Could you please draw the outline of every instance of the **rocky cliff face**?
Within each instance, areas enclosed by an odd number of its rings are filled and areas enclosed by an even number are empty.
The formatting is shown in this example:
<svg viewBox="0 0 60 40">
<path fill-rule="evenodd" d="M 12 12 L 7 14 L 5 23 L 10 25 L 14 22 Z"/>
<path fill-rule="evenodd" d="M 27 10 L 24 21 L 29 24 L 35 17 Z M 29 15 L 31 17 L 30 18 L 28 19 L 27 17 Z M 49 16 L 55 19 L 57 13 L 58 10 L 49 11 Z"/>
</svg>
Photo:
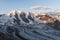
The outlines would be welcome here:
<svg viewBox="0 0 60 40">
<path fill-rule="evenodd" d="M 0 40 L 60 40 L 60 32 L 58 29 L 57 31 L 58 28 L 60 28 L 59 26 L 60 24 L 60 22 L 56 19 L 51 17 L 51 16 L 44 14 L 34 13 L 28 12 L 26 13 L 22 11 L 12 11 L 6 14 L 0 15 Z M 45 20 L 48 24 L 44 23 Z M 57 29 L 55 29 L 53 27 L 57 28 Z M 55 23 L 52 23 L 53 22 Z"/>
<path fill-rule="evenodd" d="M 10 25 L 16 24 L 20 24 L 18 25 L 25 24 L 27 25 L 32 24 L 38 23 L 42 20 L 40 20 L 34 16 L 34 14 L 29 12 L 25 13 L 22 11 L 14 11 L 10 12 L 6 14 L 1 16 L 0 19 L 0 21 L 3 23 L 0 23 L 0 24 L 4 25 L 3 24 L 9 25 L 12 24 Z M 37 22 L 37 20 L 38 20 L 38 21 Z M 42 23 L 43 23 L 43 22 L 42 21 Z"/>
</svg>

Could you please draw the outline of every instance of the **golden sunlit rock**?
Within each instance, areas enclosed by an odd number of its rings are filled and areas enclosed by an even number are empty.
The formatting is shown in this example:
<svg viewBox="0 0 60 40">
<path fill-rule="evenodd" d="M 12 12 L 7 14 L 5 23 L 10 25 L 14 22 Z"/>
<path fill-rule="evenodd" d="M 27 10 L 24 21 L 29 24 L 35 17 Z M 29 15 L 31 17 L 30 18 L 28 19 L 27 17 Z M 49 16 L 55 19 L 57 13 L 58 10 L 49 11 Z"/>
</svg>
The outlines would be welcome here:
<svg viewBox="0 0 60 40">
<path fill-rule="evenodd" d="M 16 10 L 12 11 L 14 16 L 16 14 Z"/>
<path fill-rule="evenodd" d="M 34 16 L 36 17 L 40 15 L 39 13 L 35 13 Z"/>
<path fill-rule="evenodd" d="M 60 19 L 60 15 L 56 15 L 58 16 L 55 18 Z"/>
<path fill-rule="evenodd" d="M 46 23 L 54 23 L 54 21 L 58 20 L 55 18 L 50 17 L 48 14 L 37 14 L 36 12 L 35 16 L 41 20 L 43 20 L 45 24 Z"/>
<path fill-rule="evenodd" d="M 18 13 L 21 15 L 23 15 L 23 11 L 19 10 L 18 9 Z"/>
</svg>

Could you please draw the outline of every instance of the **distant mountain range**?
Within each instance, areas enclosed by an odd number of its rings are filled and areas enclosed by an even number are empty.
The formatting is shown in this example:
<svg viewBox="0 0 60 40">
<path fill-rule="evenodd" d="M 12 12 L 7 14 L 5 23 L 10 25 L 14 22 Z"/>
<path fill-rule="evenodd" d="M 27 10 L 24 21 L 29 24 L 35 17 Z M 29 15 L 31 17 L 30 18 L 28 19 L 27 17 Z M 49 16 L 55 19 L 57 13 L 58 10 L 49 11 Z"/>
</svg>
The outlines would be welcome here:
<svg viewBox="0 0 60 40">
<path fill-rule="evenodd" d="M 16 24 L 23 25 L 24 24 L 25 25 L 34 24 L 45 23 L 43 21 L 38 18 L 37 19 L 35 15 L 37 14 L 44 15 L 46 15 L 47 14 L 53 18 L 54 17 L 58 14 L 60 13 L 49 12 L 45 12 L 37 13 L 26 12 L 20 11 L 11 11 L 11 12 L 4 14 L 0 15 L 0 24 L 3 25 L 12 25 Z"/>
<path fill-rule="evenodd" d="M 48 12 L 46 13 L 47 12 L 37 13 L 37 12 L 36 13 L 31 13 L 31 12 L 23 12 L 23 11 L 11 11 L 11 12 L 5 14 L 0 15 L 0 40 L 60 40 L 60 31 L 59 30 L 60 30 L 60 23 L 58 19 L 60 18 L 60 16 L 59 13 L 55 13 L 55 12 Z M 59 30 L 56 30 L 56 29 L 59 29 Z M 49 23 L 51 23 L 50 25 Z M 56 28 L 54 29 L 54 28 Z M 58 15 L 58 16 L 57 16 Z M 58 21 L 57 20 L 58 20 Z M 48 24 L 47 24 L 48 23 Z M 53 24 L 52 24 L 53 23 Z"/>
<path fill-rule="evenodd" d="M 15 24 L 21 24 L 19 25 L 24 24 L 28 24 L 26 25 L 31 24 L 40 23 L 38 22 L 42 20 L 39 20 L 39 19 L 35 17 L 33 13 L 27 12 L 26 13 L 22 11 L 11 11 L 11 12 L 4 14 L 0 15 L 0 24 L 4 25 L 5 23 L 6 25 L 10 24 L 8 25 L 12 24 L 10 25 Z"/>
</svg>

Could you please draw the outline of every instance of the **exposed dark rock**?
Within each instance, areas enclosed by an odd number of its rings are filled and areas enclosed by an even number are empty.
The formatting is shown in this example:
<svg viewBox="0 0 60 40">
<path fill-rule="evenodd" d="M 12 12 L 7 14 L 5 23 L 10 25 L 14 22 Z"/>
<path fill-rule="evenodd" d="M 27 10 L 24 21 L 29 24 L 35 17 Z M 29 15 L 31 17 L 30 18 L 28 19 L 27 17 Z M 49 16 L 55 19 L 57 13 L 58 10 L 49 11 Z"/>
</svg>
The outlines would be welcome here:
<svg viewBox="0 0 60 40">
<path fill-rule="evenodd" d="M 60 30 L 60 21 L 56 20 L 53 24 L 55 29 L 56 29 Z"/>
<path fill-rule="evenodd" d="M 12 19 L 15 20 L 13 21 L 20 25 L 20 19 L 18 18 L 18 14 L 17 13 L 14 15 L 16 19 Z"/>
<path fill-rule="evenodd" d="M 35 27 L 35 25 L 34 26 L 31 26 L 31 28 L 29 27 L 30 25 L 29 26 L 18 26 L 17 24 L 16 26 L 4 26 L 4 27 L 6 27 L 6 29 L 4 33 L 2 29 L 2 32 L 0 32 L 0 40 L 60 40 L 60 34 L 59 33 L 60 33 L 60 31 L 52 29 L 52 27 L 45 24 L 39 24 L 39 25 L 38 24 L 36 28 L 32 28 L 32 27 Z M 0 31 L 1 31 L 1 28 Z M 2 27 L 3 27 L 3 26 Z M 5 29 L 5 28 L 4 28 Z M 48 28 L 48 29 L 47 29 Z"/>
<path fill-rule="evenodd" d="M 29 19 L 32 21 L 34 21 L 34 17 L 33 19 L 30 12 L 29 11 L 27 18 L 28 16 L 28 20 Z"/>
<path fill-rule="evenodd" d="M 16 36 L 22 39 L 23 40 L 29 40 L 25 38 L 20 35 L 19 30 L 16 30 L 15 32 Z"/>
<path fill-rule="evenodd" d="M 0 40 L 60 40 L 60 22 L 56 19 L 49 16 L 49 15 L 39 15 L 35 17 L 35 18 L 39 18 L 40 20 L 47 21 L 47 23 L 40 23 L 40 24 L 38 24 L 37 23 L 32 25 L 30 23 L 29 25 L 26 25 L 26 24 L 24 25 L 24 24 L 20 25 L 21 22 L 20 22 L 21 21 L 20 18 L 22 19 L 22 21 L 26 22 L 26 23 L 29 23 L 29 20 L 31 20 L 33 22 L 34 21 L 34 18 L 32 18 L 31 14 L 28 15 L 28 16 L 26 17 L 26 14 L 25 13 L 22 13 L 21 15 L 20 13 L 18 14 L 18 12 L 17 13 L 14 12 L 13 16 L 11 13 L 10 17 L 13 17 L 13 20 L 10 21 L 10 20 L 8 22 L 9 23 L 8 26 L 7 25 L 2 25 L 0 24 Z M 14 19 L 14 23 L 12 23 Z M 10 24 L 12 23 L 12 25 L 9 25 Z M 19 14 L 20 14 L 20 17 L 19 17 Z M 8 19 L 6 21 L 10 18 L 8 17 Z M 56 30 L 56 29 L 59 29 L 59 30 Z M 2 22 L 0 22 L 1 24 Z M 14 23 L 16 23 L 16 25 Z M 4 15 L 3 16 L 5 17 Z M 5 21 L 5 20 L 2 20 Z M 6 23 L 7 24 L 7 22 Z M 10 22 L 12 22 L 10 23 Z M 7 17 L 7 16 L 6 16 Z M 2 17 L 3 18 L 3 17 Z M 39 21 L 38 21 L 39 22 Z"/>
<path fill-rule="evenodd" d="M 10 17 L 12 17 L 12 14 L 10 14 Z"/>
<path fill-rule="evenodd" d="M 20 30 L 12 26 L 8 26 L 7 28 L 7 32 L 8 32 L 10 36 L 13 36 L 13 32 L 15 32 L 15 36 L 19 37 L 18 38 L 23 40 L 27 40 L 27 39 L 21 36 L 19 31 Z"/>
<path fill-rule="evenodd" d="M 20 15 L 21 18 L 24 22 L 29 23 L 29 21 L 26 17 L 26 14 L 24 12 L 23 15 Z"/>
<path fill-rule="evenodd" d="M 1 14 L 0 17 L 2 16 Z"/>
<path fill-rule="evenodd" d="M 13 18 L 14 21 L 13 22 L 19 25 L 20 25 L 20 20 L 19 20 Z"/>
<path fill-rule="evenodd" d="M 0 32 L 0 40 L 14 40 L 14 37 L 10 36 L 7 34 Z"/>
</svg>

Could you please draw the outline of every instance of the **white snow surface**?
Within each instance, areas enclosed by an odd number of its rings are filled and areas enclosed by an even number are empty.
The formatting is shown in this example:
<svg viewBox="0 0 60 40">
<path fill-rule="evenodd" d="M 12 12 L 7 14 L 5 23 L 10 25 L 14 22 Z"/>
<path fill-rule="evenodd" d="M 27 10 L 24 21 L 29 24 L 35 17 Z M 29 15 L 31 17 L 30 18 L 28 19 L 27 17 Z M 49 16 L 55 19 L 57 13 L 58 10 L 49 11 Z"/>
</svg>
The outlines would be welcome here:
<svg viewBox="0 0 60 40">
<path fill-rule="evenodd" d="M 29 19 L 27 13 L 21 11 L 13 11 L 8 13 L 7 14 L 3 15 L 0 17 L 0 35 L 3 35 L 4 34 L 5 36 L 4 37 L 6 38 L 4 40 L 6 39 L 6 40 L 8 39 L 9 40 L 11 39 L 11 40 L 60 40 L 60 30 L 54 29 L 52 26 L 43 23 L 44 22 L 35 17 L 33 13 L 27 12 L 30 13 L 30 16 L 34 19 L 33 21 Z M 25 22 L 20 15 L 25 14 L 27 16 L 23 17 L 23 18 L 25 18 L 29 20 L 29 22 Z M 18 25 L 16 22 L 15 23 L 13 19 L 20 20 L 20 21 L 18 21 L 20 24 Z M 16 14 L 18 15 L 18 19 L 15 17 Z M 1 34 L 1 31 L 3 34 Z M 1 37 L 1 36 L 0 37 Z M 10 39 L 9 38 L 10 38 Z"/>
</svg>

